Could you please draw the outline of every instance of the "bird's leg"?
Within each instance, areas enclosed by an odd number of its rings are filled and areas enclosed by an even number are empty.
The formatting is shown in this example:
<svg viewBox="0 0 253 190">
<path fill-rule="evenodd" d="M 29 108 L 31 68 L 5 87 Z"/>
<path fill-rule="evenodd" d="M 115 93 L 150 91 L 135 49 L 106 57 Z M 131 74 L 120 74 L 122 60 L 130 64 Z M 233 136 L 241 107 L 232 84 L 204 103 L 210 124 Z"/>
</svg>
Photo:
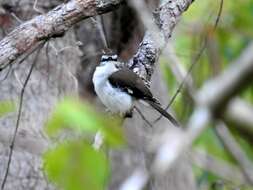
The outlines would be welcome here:
<svg viewBox="0 0 253 190">
<path fill-rule="evenodd" d="M 131 108 L 131 110 L 127 112 L 124 114 L 124 118 L 132 118 L 133 114 L 133 110 Z"/>
</svg>

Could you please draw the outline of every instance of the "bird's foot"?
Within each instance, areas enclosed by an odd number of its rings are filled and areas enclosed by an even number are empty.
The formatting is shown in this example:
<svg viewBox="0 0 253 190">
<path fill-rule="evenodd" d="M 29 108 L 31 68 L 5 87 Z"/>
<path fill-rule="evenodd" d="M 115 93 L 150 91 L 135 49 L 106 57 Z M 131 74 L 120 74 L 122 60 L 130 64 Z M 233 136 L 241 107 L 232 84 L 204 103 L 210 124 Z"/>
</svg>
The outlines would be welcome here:
<svg viewBox="0 0 253 190">
<path fill-rule="evenodd" d="M 124 114 L 124 118 L 132 118 L 133 114 L 133 113 L 132 109 L 131 111 L 129 111 Z"/>
</svg>

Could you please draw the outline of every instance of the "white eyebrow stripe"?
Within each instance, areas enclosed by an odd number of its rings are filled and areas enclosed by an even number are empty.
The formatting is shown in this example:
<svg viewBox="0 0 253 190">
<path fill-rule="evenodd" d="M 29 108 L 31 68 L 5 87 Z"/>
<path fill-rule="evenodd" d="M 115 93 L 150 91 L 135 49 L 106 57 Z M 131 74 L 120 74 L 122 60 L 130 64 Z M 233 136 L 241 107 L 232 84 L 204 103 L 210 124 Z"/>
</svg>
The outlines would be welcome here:
<svg viewBox="0 0 253 190">
<path fill-rule="evenodd" d="M 101 62 L 112 61 L 117 61 L 118 56 L 114 54 L 115 55 L 102 55 L 101 58 Z"/>
<path fill-rule="evenodd" d="M 104 55 L 100 58 L 103 59 L 108 59 L 110 57 L 106 55 Z"/>
<path fill-rule="evenodd" d="M 117 55 L 112 55 L 113 60 L 114 59 L 117 59 Z"/>
</svg>

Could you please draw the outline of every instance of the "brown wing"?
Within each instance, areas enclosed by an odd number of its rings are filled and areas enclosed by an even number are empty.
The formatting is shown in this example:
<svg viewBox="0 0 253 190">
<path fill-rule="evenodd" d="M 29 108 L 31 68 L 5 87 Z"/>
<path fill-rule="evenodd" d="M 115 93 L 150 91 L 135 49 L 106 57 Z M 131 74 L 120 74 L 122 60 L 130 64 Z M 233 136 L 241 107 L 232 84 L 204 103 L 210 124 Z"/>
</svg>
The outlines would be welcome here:
<svg viewBox="0 0 253 190">
<path fill-rule="evenodd" d="M 118 71 L 113 73 L 109 78 L 110 83 L 115 87 L 119 88 L 135 97 L 135 98 L 140 99 L 145 99 L 147 100 L 156 101 L 153 97 L 153 96 L 151 92 L 147 86 L 143 81 L 137 74 L 132 71 L 128 69 L 122 69 Z"/>
</svg>

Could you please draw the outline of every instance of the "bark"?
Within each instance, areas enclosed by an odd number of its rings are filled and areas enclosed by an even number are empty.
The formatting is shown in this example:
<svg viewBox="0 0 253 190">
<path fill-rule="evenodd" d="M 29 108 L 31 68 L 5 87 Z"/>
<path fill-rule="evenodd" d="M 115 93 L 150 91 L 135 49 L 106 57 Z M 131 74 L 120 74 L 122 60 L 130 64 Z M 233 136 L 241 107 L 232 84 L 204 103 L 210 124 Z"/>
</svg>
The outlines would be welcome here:
<svg viewBox="0 0 253 190">
<path fill-rule="evenodd" d="M 100 14 L 105 13 L 116 8 L 122 2 L 119 0 L 103 1 L 89 0 L 72 0 L 65 4 L 65 3 L 58 6 L 46 14 L 37 16 L 31 20 L 26 22 L 22 24 L 0 41 L 0 63 L 1 69 L 14 61 L 26 52 L 32 48 L 36 47 L 41 41 L 47 40 L 50 38 L 62 37 L 66 31 L 70 29 L 73 25 L 84 19 Z"/>
<path fill-rule="evenodd" d="M 5 190 L 42 189 L 55 189 L 46 179 L 42 171 L 41 154 L 48 145 L 48 140 L 43 133 L 43 127 L 55 105 L 64 95 L 71 94 L 77 95 L 77 82 L 74 76 L 77 66 L 80 60 L 80 52 L 75 50 L 76 42 L 74 32 L 70 30 L 63 38 L 50 41 L 50 45 L 46 45 L 41 51 L 34 69 L 25 91 L 20 125 L 18 131 L 15 145 Z M 0 89 L 0 100 L 13 100 L 16 104 L 16 108 L 18 108 L 21 88 L 27 76 L 30 67 L 33 62 L 36 52 L 27 58 L 21 65 L 13 64 L 7 78 L 1 82 Z M 15 124 L 17 119 L 17 111 L 0 118 L 1 133 L 0 170 L 0 178 L 2 183 L 3 178 L 9 156 L 10 141 L 13 137 Z M 30 16 L 31 12 L 26 11 L 28 7 L 24 6 L 24 10 L 20 10 L 19 17 L 25 19 Z M 8 42 L 21 42 L 22 39 L 11 38 L 12 34 L 7 36 Z M 1 80 L 7 74 L 9 69 L 7 68 L 1 72 Z M 17 37 L 21 35 L 25 35 L 25 33 L 19 33 L 20 29 L 13 33 Z M 54 50 L 59 50 L 68 47 L 74 47 L 57 52 Z M 30 11 L 33 4 L 30 1 Z M 23 43 L 24 47 L 26 47 L 26 43 Z M 4 57 L 8 59 L 5 53 Z M 13 26 L 16 22 L 12 22 Z"/>
</svg>

